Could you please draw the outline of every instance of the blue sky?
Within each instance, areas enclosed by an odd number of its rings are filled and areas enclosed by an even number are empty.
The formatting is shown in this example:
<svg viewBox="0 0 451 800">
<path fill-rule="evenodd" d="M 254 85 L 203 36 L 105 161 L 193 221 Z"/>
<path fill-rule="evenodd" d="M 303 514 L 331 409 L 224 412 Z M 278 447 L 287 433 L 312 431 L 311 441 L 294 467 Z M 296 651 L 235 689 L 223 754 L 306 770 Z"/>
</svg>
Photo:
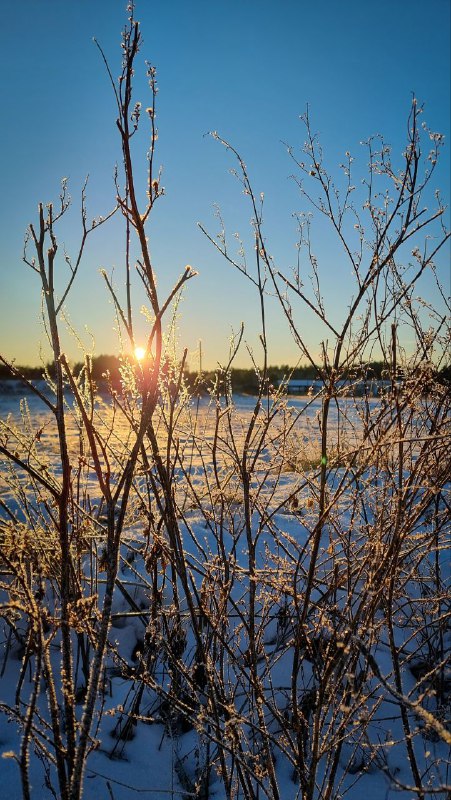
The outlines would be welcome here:
<svg viewBox="0 0 451 800">
<path fill-rule="evenodd" d="M 322 140 L 327 164 L 334 171 L 348 149 L 365 165 L 366 157 L 358 142 L 379 131 L 401 153 L 412 92 L 425 104 L 424 117 L 432 129 L 445 133 L 447 143 L 434 183 L 449 202 L 450 66 L 450 0 L 383 0 L 379 2 L 279 0 L 153 0 L 140 0 L 135 7 L 144 37 L 142 73 L 136 75 L 135 98 L 148 106 L 143 60 L 147 58 L 157 67 L 159 140 L 156 161 L 162 165 L 166 195 L 157 204 L 148 233 L 162 295 L 188 263 L 199 271 L 199 277 L 189 283 L 179 310 L 179 345 L 188 347 L 190 364 L 195 365 L 197 343 L 201 339 L 206 367 L 225 360 L 231 331 L 245 323 L 245 338 L 257 353 L 258 305 L 250 286 L 217 255 L 196 226 L 200 220 L 215 234 L 214 203 L 220 204 L 229 232 L 248 237 L 250 211 L 235 179 L 228 173 L 233 164 L 229 155 L 205 133 L 215 129 L 239 150 L 247 164 L 256 193 L 264 192 L 267 245 L 279 268 L 287 273 L 296 261 L 296 226 L 292 213 L 306 208 L 290 178 L 293 168 L 283 142 L 299 147 L 305 139 L 300 117 L 309 103 L 312 124 Z M 20 363 L 36 363 L 45 338 L 41 324 L 38 279 L 21 262 L 24 230 L 35 215 L 38 201 L 57 200 L 61 177 L 68 176 L 74 206 L 59 235 L 69 252 L 74 248 L 79 230 L 78 199 L 84 177 L 89 173 L 88 206 L 90 215 L 105 214 L 114 204 L 113 168 L 120 156 L 112 93 L 93 36 L 101 42 L 116 76 L 120 67 L 120 33 L 126 17 L 122 0 L 19 0 L 15 5 L 1 4 L 2 27 L 7 33 L 0 55 L 3 78 L 0 91 L 3 116 L 0 151 L 3 199 L 0 227 L 0 350 Z M 119 218 L 90 238 L 77 282 L 66 306 L 71 323 L 89 349 L 94 338 L 96 354 L 118 351 L 113 314 L 98 269 L 113 270 L 119 286 L 123 281 L 123 236 Z M 349 286 L 327 232 L 313 221 L 325 294 L 338 317 L 349 301 Z M 296 363 L 298 356 L 280 312 L 269 300 L 270 363 Z M 321 335 L 307 317 L 305 334 L 315 352 Z M 76 340 L 67 333 L 64 344 L 71 358 L 82 358 Z M 444 283 L 448 283 L 449 247 L 439 258 Z M 145 168 L 145 136 L 137 161 Z M 138 309 L 143 300 L 137 287 L 135 296 Z"/>
</svg>

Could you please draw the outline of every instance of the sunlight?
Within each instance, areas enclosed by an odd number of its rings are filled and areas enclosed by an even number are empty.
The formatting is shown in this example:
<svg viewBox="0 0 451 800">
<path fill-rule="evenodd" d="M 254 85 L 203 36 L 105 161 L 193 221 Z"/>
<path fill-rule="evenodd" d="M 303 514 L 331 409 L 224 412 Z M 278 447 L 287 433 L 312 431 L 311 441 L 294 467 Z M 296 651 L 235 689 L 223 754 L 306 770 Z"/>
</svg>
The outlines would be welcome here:
<svg viewBox="0 0 451 800">
<path fill-rule="evenodd" d="M 141 346 L 137 346 L 134 351 L 135 357 L 138 361 L 142 361 L 144 358 L 146 354 L 146 350 L 145 348 Z"/>
</svg>

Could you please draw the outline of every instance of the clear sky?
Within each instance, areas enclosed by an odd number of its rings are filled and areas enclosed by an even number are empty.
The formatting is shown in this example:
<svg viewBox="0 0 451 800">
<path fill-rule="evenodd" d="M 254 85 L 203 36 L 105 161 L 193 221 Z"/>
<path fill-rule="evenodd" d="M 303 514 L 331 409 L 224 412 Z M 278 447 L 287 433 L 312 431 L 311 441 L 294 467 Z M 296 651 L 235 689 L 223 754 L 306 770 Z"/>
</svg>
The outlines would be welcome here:
<svg viewBox="0 0 451 800">
<path fill-rule="evenodd" d="M 156 159 L 162 166 L 166 195 L 156 205 L 150 230 L 151 249 L 162 295 L 188 263 L 199 271 L 199 277 L 189 283 L 180 310 L 179 342 L 190 350 L 189 363 L 194 366 L 198 340 L 202 340 L 205 367 L 225 360 L 231 331 L 244 322 L 247 342 L 256 347 L 258 306 L 250 286 L 218 256 L 195 224 L 201 221 L 215 234 L 214 203 L 220 204 L 230 234 L 248 236 L 250 211 L 235 179 L 230 175 L 231 157 L 205 133 L 215 129 L 239 150 L 247 164 L 256 192 L 265 192 L 267 245 L 279 268 L 287 273 L 296 261 L 296 226 L 292 214 L 305 208 L 290 177 L 293 167 L 282 142 L 301 147 L 305 134 L 299 118 L 308 103 L 313 126 L 320 134 L 327 162 L 333 171 L 348 149 L 365 164 L 366 156 L 358 142 L 379 131 L 401 153 L 412 92 L 425 104 L 424 117 L 432 129 L 445 133 L 447 142 L 435 183 L 450 201 L 450 0 L 316 0 L 137 0 L 136 12 L 144 37 L 142 56 L 156 65 L 159 88 L 157 116 L 159 139 Z M 90 215 L 106 214 L 114 203 L 113 169 L 120 156 L 113 97 L 93 36 L 103 45 L 115 77 L 120 71 L 120 34 L 126 15 L 123 0 L 18 0 L 13 4 L 2 2 L 0 10 L 4 36 L 1 51 L 1 142 L 2 212 L 0 216 L 0 351 L 22 363 L 37 363 L 44 335 L 41 324 L 38 279 L 21 261 L 26 225 L 35 218 L 38 201 L 57 200 L 61 177 L 68 176 L 74 207 L 60 234 L 68 251 L 73 251 L 79 230 L 78 199 L 84 176 L 89 172 L 88 206 Z M 93 334 L 96 354 L 117 352 L 114 315 L 98 270 L 103 267 L 123 285 L 123 236 L 118 220 L 91 236 L 77 282 L 67 304 L 68 316 L 89 349 Z M 337 314 L 349 301 L 347 278 L 340 275 L 337 256 L 319 222 L 316 235 L 326 296 Z M 280 312 L 269 302 L 270 363 L 295 363 L 299 357 Z M 135 96 L 145 107 L 150 103 L 143 71 L 137 74 Z M 67 335 L 64 344 L 71 358 L 82 358 L 75 340 Z M 443 281 L 448 284 L 449 248 L 439 258 Z M 315 349 L 319 335 L 310 320 L 306 336 Z M 139 162 L 145 167 L 145 139 Z M 138 288 L 135 295 L 138 309 L 142 301 Z"/>
</svg>

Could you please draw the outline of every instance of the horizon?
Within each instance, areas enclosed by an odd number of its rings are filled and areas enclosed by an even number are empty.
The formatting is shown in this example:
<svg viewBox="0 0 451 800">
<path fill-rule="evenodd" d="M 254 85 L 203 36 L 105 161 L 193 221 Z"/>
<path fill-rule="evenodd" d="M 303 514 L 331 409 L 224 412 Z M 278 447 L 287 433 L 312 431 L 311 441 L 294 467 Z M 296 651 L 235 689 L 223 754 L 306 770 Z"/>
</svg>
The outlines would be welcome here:
<svg viewBox="0 0 451 800">
<path fill-rule="evenodd" d="M 20 374 L 16 376 L 9 368 L 9 363 L 19 374 L 22 370 L 27 378 L 26 372 L 44 371 L 54 367 L 54 362 L 50 361 L 38 364 L 19 364 L 13 361 L 9 362 L 0 360 L 0 379 L 9 378 L 21 380 Z M 313 371 L 314 367 L 306 361 L 294 364 L 278 362 L 268 364 L 266 368 L 269 372 L 285 370 L 291 372 L 306 370 Z M 100 353 L 96 355 L 90 355 L 95 370 L 96 362 L 113 359 L 120 363 L 124 360 L 136 361 L 131 354 L 114 354 Z M 380 367 L 389 365 L 385 359 L 372 359 L 351 364 L 345 370 L 350 370 L 365 367 Z M 230 371 L 258 374 L 254 366 L 232 366 Z M 433 364 L 439 373 L 449 371 L 451 364 L 451 358 L 442 364 L 442 358 L 438 363 Z M 191 367 L 190 362 L 185 362 L 184 373 L 191 374 L 199 373 L 198 367 Z M 69 359 L 68 362 L 72 369 L 84 367 L 84 361 Z M 222 366 L 217 363 L 214 367 L 202 369 L 202 374 L 208 375 L 219 370 Z M 1 375 L 2 371 L 6 369 L 7 375 Z M 402 365 L 398 366 L 402 370 Z"/>
</svg>

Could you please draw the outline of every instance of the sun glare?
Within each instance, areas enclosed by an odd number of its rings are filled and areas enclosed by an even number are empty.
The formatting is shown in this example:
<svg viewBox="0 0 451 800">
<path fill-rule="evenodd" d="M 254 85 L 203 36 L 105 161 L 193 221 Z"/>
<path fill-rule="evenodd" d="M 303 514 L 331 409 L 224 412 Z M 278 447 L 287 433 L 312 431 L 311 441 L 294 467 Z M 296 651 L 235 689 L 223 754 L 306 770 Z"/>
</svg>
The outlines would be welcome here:
<svg viewBox="0 0 451 800">
<path fill-rule="evenodd" d="M 138 346 L 137 348 L 136 346 L 134 353 L 135 353 L 135 357 L 138 361 L 142 361 L 145 357 L 146 351 L 144 347 Z"/>
</svg>

